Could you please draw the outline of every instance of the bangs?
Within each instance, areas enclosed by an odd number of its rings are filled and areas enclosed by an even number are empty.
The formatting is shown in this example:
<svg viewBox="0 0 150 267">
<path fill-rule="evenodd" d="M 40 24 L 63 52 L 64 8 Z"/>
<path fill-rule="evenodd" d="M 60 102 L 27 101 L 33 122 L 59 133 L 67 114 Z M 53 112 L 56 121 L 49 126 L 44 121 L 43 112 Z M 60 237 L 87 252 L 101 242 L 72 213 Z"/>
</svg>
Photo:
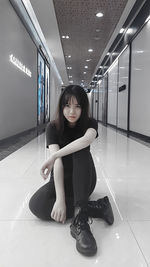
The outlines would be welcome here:
<svg viewBox="0 0 150 267">
<path fill-rule="evenodd" d="M 77 85 L 69 85 L 65 87 L 65 88 L 62 92 L 59 100 L 57 112 L 57 116 L 55 121 L 56 125 L 57 128 L 61 136 L 64 133 L 66 125 L 66 118 L 64 117 L 63 110 L 66 105 L 71 103 L 72 98 L 75 98 L 78 104 L 81 108 L 81 114 L 79 119 L 77 122 L 78 129 L 84 134 L 87 127 L 89 116 L 89 101 L 87 95 L 85 91 L 81 86 Z"/>
<path fill-rule="evenodd" d="M 65 94 L 62 100 L 62 105 L 63 107 L 70 102 L 71 102 L 71 100 L 73 97 L 76 98 L 78 104 L 80 105 L 81 104 L 81 100 L 79 96 L 75 94 L 70 93 L 72 94 L 66 93 L 68 94 Z"/>
</svg>

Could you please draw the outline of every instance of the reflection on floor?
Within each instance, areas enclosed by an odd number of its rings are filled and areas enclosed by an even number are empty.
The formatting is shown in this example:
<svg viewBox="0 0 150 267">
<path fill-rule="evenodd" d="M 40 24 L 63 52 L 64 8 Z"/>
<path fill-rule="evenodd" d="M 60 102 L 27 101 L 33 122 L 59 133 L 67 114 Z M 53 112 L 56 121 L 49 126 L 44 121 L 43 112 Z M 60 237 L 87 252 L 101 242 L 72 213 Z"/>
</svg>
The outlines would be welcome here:
<svg viewBox="0 0 150 267">
<path fill-rule="evenodd" d="M 107 195 L 109 196 L 115 215 L 115 222 L 113 226 L 107 226 L 102 220 L 94 219 L 91 228 L 94 235 L 97 241 L 98 251 L 94 257 L 87 258 L 79 254 L 75 248 L 75 241 L 70 235 L 69 227 L 70 221 L 63 225 L 41 221 L 33 216 L 28 209 L 28 202 L 33 192 L 45 183 L 40 176 L 39 171 L 42 163 L 48 156 L 48 152 L 45 148 L 45 133 L 39 136 L 1 161 L 0 162 L 0 247 L 0 266 L 5 267 L 47 267 L 51 266 L 56 267 L 69 267 L 84 266 L 89 267 L 93 266 L 114 267 L 145 267 L 150 266 L 150 253 L 149 249 L 150 237 L 149 233 L 150 223 L 150 148 L 143 145 L 118 133 L 112 129 L 99 125 L 99 136 L 91 146 L 91 150 L 96 167 L 98 180 L 96 189 L 93 195 L 93 199 Z"/>
<path fill-rule="evenodd" d="M 38 135 L 37 130 L 31 130 L 21 135 L 14 136 L 10 138 L 6 139 L 2 141 L 0 141 L 0 160 L 4 159 L 6 157 L 20 148 L 29 142 L 33 139 Z"/>
</svg>

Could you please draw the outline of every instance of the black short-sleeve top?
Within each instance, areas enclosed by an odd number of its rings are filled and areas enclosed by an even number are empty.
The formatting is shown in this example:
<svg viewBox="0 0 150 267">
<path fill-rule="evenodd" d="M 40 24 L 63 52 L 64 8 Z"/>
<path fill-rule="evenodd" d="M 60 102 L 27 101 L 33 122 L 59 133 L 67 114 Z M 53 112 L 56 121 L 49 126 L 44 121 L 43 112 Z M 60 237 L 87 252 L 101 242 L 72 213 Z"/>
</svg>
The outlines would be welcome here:
<svg viewBox="0 0 150 267">
<path fill-rule="evenodd" d="M 58 144 L 61 149 L 63 147 L 75 140 L 83 136 L 83 133 L 80 132 L 78 128 L 78 126 L 76 126 L 72 128 L 68 126 L 65 126 L 64 134 L 60 137 L 59 133 L 57 129 L 54 121 L 48 123 L 46 129 L 46 147 L 48 148 L 49 145 L 54 144 Z M 72 163 L 72 154 L 65 156 L 62 158 L 64 167 L 64 172 L 65 170 L 70 172 L 71 171 Z M 98 137 L 98 124 L 96 120 L 92 118 L 89 118 L 87 129 L 89 128 L 93 128 L 95 129 L 97 133 L 96 137 Z M 88 146 L 87 149 L 90 150 L 90 146 Z"/>
</svg>

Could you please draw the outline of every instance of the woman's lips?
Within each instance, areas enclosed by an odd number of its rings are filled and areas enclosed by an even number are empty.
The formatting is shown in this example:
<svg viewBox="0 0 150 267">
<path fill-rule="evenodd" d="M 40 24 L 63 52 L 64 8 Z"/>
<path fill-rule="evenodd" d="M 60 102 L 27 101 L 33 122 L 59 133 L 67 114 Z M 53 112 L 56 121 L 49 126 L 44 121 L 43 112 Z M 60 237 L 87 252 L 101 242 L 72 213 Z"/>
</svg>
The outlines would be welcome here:
<svg viewBox="0 0 150 267">
<path fill-rule="evenodd" d="M 69 116 L 70 119 L 75 119 L 77 117 L 73 116 Z"/>
</svg>

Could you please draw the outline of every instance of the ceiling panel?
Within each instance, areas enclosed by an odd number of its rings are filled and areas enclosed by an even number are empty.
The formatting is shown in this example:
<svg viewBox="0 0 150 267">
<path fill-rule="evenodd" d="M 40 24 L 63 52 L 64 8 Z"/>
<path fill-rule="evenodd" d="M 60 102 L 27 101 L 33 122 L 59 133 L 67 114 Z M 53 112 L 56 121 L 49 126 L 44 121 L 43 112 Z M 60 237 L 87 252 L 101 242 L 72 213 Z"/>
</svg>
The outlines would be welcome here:
<svg viewBox="0 0 150 267">
<path fill-rule="evenodd" d="M 70 39 L 65 39 L 61 38 L 62 45 L 66 63 L 66 67 L 72 67 L 72 69 L 67 71 L 68 75 L 73 76 L 68 80 L 72 80 L 74 84 L 80 84 L 83 79 L 85 86 L 89 86 L 89 82 L 90 82 L 95 69 L 100 59 L 107 44 L 111 37 L 128 1 L 126 0 L 53 0 L 59 30 L 60 34 L 60 37 L 64 36 L 69 35 Z M 103 13 L 103 17 L 100 18 L 96 17 L 96 13 L 101 12 Z M 93 49 L 93 52 L 88 52 L 89 47 Z M 91 59 L 92 61 L 86 62 L 87 59 Z M 65 57 L 71 54 L 71 58 Z M 84 69 L 87 64 L 88 69 Z M 87 74 L 83 74 L 84 71 Z"/>
</svg>

